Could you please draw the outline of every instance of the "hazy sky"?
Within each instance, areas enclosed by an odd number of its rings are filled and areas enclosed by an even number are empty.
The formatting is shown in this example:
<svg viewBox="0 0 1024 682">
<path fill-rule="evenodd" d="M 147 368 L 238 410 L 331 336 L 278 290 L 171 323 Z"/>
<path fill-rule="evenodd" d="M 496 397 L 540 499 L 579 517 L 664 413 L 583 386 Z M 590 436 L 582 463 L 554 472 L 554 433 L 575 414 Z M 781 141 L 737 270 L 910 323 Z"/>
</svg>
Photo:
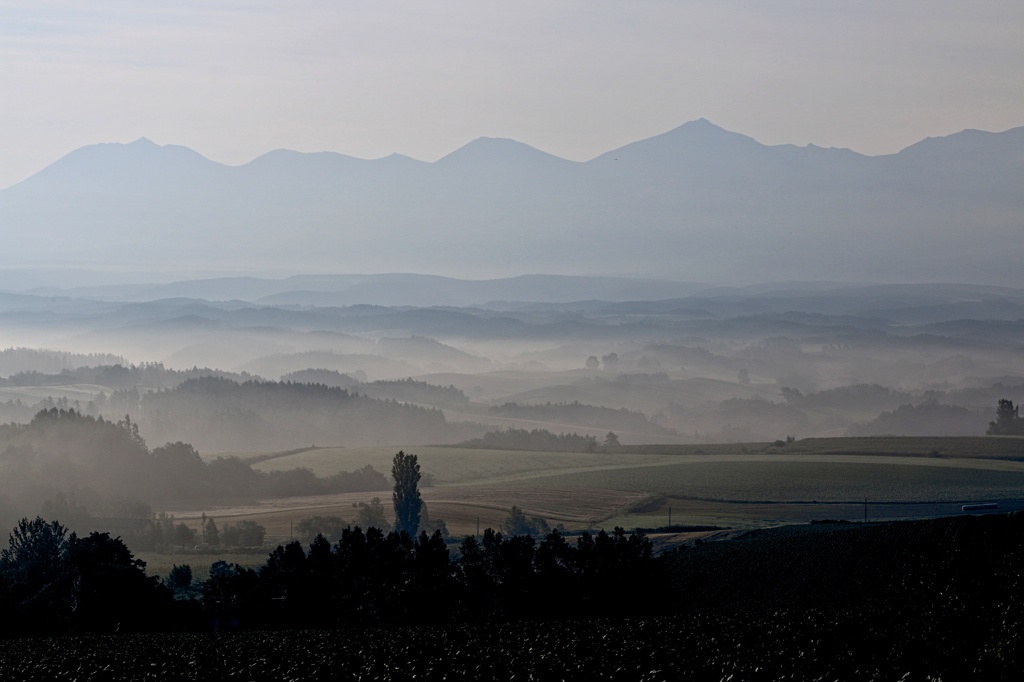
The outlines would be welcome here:
<svg viewBox="0 0 1024 682">
<path fill-rule="evenodd" d="M 949 134 L 968 127 L 999 131 L 1024 124 L 1024 3 L 1005 0 L 798 1 L 564 0 L 390 2 L 386 0 L 296 0 L 288 3 L 242 0 L 141 3 L 134 0 L 38 0 L 31 3 L 0 0 L 0 188 L 18 182 L 75 148 L 97 142 L 130 141 L 144 135 L 161 144 L 182 144 L 224 163 L 241 164 L 271 149 L 330 150 L 370 159 L 396 152 L 432 161 L 479 136 L 511 137 L 565 158 L 581 160 L 701 117 L 764 142 L 848 147 L 869 154 L 893 152 L 924 137 Z"/>
</svg>

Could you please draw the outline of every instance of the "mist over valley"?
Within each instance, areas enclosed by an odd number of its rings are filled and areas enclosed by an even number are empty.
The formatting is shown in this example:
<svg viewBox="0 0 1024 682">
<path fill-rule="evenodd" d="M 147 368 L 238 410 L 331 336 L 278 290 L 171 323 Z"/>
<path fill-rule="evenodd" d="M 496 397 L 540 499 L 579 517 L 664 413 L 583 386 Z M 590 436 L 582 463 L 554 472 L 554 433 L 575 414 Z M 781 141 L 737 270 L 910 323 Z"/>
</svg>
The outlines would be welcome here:
<svg viewBox="0 0 1024 682">
<path fill-rule="evenodd" d="M 61 496 L 90 501 L 92 519 L 124 494 L 148 509 L 208 508 L 243 516 L 263 503 L 318 507 L 342 492 L 330 480 L 370 468 L 384 481 L 388 451 L 421 447 L 431 483 L 461 487 L 459 496 L 434 498 L 459 533 L 470 529 L 466 508 L 491 515 L 483 500 L 531 500 L 541 518 L 583 527 L 616 519 L 629 525 L 682 504 L 694 523 L 734 517 L 713 505 L 750 503 L 721 478 L 729 457 L 774 454 L 789 474 L 822 464 L 812 457 L 849 457 L 843 438 L 863 438 L 864 454 L 904 467 L 903 457 L 938 456 L 958 468 L 963 457 L 1013 458 L 985 433 L 1015 434 L 1016 416 L 999 417 L 1024 389 L 1021 337 L 1024 299 L 1016 274 L 1024 127 L 993 134 L 972 130 L 919 142 L 896 154 L 871 157 L 840 149 L 764 144 L 701 119 L 582 162 L 566 161 L 512 140 L 481 138 L 430 164 L 399 156 L 367 161 L 331 153 L 272 152 L 239 167 L 216 163 L 187 148 L 148 142 L 85 146 L 0 194 L 4 225 L 20 235 L 0 260 L 0 421 L 10 422 L 3 511 L 11 520 Z M 711 487 L 698 494 L 688 486 L 656 493 L 628 484 L 630 473 L 595 485 L 585 505 L 554 503 L 521 486 L 501 491 L 486 487 L 521 478 L 554 481 L 572 467 L 599 477 L 664 447 L 700 462 L 704 447 L 725 447 Z M 138 439 L 137 462 L 117 473 L 102 456 L 78 473 L 52 478 L 53 454 L 24 434 L 47 429 L 48 419 L 86 429 L 122 428 Z M 1007 503 L 1007 482 L 990 471 L 977 488 L 966 484 L 922 498 L 908 486 L 877 494 L 892 503 L 930 504 L 973 494 Z M 185 445 L 198 496 L 152 483 L 164 445 Z M 792 506 L 830 496 L 812 487 L 753 496 Z M 507 463 L 530 452 L 549 453 L 524 469 Z M 677 461 L 656 458 L 636 466 L 670 466 Z M 805 519 L 798 507 L 789 506 L 782 518 Z M 841 491 L 859 477 L 843 469 Z"/>
<path fill-rule="evenodd" d="M 660 445 L 730 444 L 757 452 L 794 441 L 845 437 L 983 438 L 1001 399 L 1020 400 L 1024 385 L 1020 338 L 1024 290 L 990 286 L 941 284 L 863 285 L 788 283 L 733 287 L 619 277 L 524 276 L 483 282 L 409 275 L 204 279 L 118 287 L 116 292 L 90 287 L 23 291 L 0 296 L 0 317 L 8 347 L 0 353 L 0 421 L 27 424 L 42 411 L 69 411 L 112 424 L 129 420 L 149 449 L 181 441 L 209 462 L 225 454 L 280 462 L 271 472 L 289 470 L 276 453 L 328 448 L 314 460 L 300 456 L 295 465 L 329 477 L 382 461 L 343 453 L 459 444 L 511 451 L 615 452 L 620 446 L 641 452 Z M 32 514 L 37 500 L 78 489 L 87 497 L 98 491 L 84 478 L 47 480 L 48 464 L 14 456 L 9 443 L 3 466 L 8 515 Z M 423 463 L 437 485 L 453 482 L 444 456 Z M 232 505 L 259 493 L 254 482 L 220 500 Z M 958 456 L 955 441 L 922 451 Z M 106 471 L 114 485 L 102 494 L 112 494 L 123 472 Z M 298 303 L 312 292 L 330 304 Z M 124 494 L 138 494 L 137 485 L 124 481 Z M 174 502 L 161 492 L 147 501 Z"/>
<path fill-rule="evenodd" d="M 941 648 L 920 622 L 953 619 L 944 629 L 987 642 L 977 651 L 1002 651 L 1018 642 L 988 618 L 990 606 L 1019 591 L 1020 514 L 1024 511 L 1024 425 L 1017 406 L 1024 394 L 1024 294 L 1017 277 L 1024 128 L 925 140 L 894 155 L 869 157 L 846 150 L 763 145 L 701 120 L 582 162 L 568 162 L 511 140 L 479 139 L 432 164 L 394 155 L 377 161 L 278 150 L 236 168 L 212 162 L 189 149 L 140 141 L 82 148 L 0 194 L 2 224 L 18 236 L 0 258 L 0 520 L 14 529 L 0 559 L 0 608 L 8 634 L 245 630 L 258 639 L 273 629 L 307 633 L 251 669 L 271 680 L 321 630 L 361 648 L 348 658 L 306 652 L 297 679 L 360 669 L 368 679 L 390 679 L 381 664 L 400 650 L 402 670 L 449 671 L 466 655 L 425 656 L 406 641 L 384 652 L 359 641 L 369 631 L 400 638 L 408 626 L 470 638 L 530 622 L 545 642 L 509 655 L 512 663 L 579 679 L 621 665 L 564 655 L 566 650 L 602 651 L 607 645 L 551 647 L 553 628 L 572 642 L 591 635 L 622 642 L 647 627 L 656 665 L 706 678 L 709 668 L 697 659 L 727 641 L 784 671 L 834 670 L 870 659 L 903 671 L 902 645 L 930 653 L 909 660 L 914 669 L 1007 671 L 1017 659 Z M 0 648 L 0 659 L 22 670 L 48 666 Z M 967 556 L 989 569 L 981 581 L 963 582 Z M 672 648 L 696 633 L 709 637 L 692 653 Z M 466 679 L 505 678 L 477 663 Z M 870 633 L 889 624 L 907 631 L 877 641 Z M 821 641 L 842 642 L 846 659 L 837 659 Z M 238 667 L 230 663 L 201 665 L 204 675 Z M 658 667 L 634 679 L 673 679 Z M 165 638 L 144 659 L 167 658 Z M 850 621 L 867 623 L 860 638 L 847 635 Z M 176 662 L 162 662 L 164 677 L 181 676 Z M 178 657 L 201 640 L 173 643 Z"/>
<path fill-rule="evenodd" d="M 392 3 L 52 3 L 6 3 L 0 13 L 0 523 L 0 671 L 2 680 L 563 680 L 637 682 L 676 680 L 1018 680 L 1024 665 L 1024 302 L 1024 87 L 1024 4 L 985 0 L 969 3 L 470 2 Z"/>
</svg>

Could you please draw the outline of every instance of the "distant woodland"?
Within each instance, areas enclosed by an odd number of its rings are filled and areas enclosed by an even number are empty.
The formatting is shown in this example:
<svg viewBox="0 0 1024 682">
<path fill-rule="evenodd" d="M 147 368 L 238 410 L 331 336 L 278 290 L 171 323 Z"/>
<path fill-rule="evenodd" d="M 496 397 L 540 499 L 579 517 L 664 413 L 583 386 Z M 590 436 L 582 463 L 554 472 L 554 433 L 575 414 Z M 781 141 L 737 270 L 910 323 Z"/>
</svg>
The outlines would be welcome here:
<svg viewBox="0 0 1024 682">
<path fill-rule="evenodd" d="M 64 397 L 29 400 L 14 397 L 0 402 L 0 421 L 25 423 L 41 410 L 62 409 L 114 420 L 130 414 L 147 438 L 156 442 L 186 439 L 207 452 L 284 450 L 299 445 L 359 445 L 380 442 L 380 434 L 394 434 L 397 443 L 453 443 L 484 434 L 483 423 L 447 421 L 442 410 L 459 412 L 512 419 L 523 428 L 564 434 L 615 431 L 634 441 L 639 433 L 649 441 L 745 441 L 821 433 L 843 433 L 847 435 L 968 436 L 984 434 L 992 415 L 992 406 L 1006 396 L 1024 395 L 1024 384 L 906 392 L 874 384 L 856 384 L 808 392 L 782 385 L 776 398 L 759 395 L 687 404 L 670 401 L 653 416 L 633 409 L 572 401 L 510 402 L 476 406 L 463 389 L 411 379 L 360 381 L 334 370 L 307 370 L 290 373 L 275 383 L 251 375 L 204 368 L 173 370 L 160 364 L 84 366 L 47 373 L 32 369 L 0 379 L 0 386 L 60 392 L 69 384 L 102 388 L 86 400 Z M 620 404 L 625 394 L 642 403 L 670 391 L 705 390 L 691 381 L 670 379 L 666 374 L 637 374 L 575 382 L 558 393 Z"/>
<path fill-rule="evenodd" d="M 5 519 L 38 511 L 41 501 L 49 500 L 54 509 L 62 509 L 65 523 L 76 517 L 110 517 L 148 522 L 152 517 L 152 506 L 169 502 L 224 500 L 380 490 L 389 487 L 385 476 L 369 467 L 322 478 L 305 469 L 261 473 L 236 457 L 221 457 L 205 462 L 191 444 L 175 441 L 150 449 L 136 424 L 128 418 L 116 422 L 55 408 L 39 412 L 27 425 L 9 424 L 0 426 L 0 513 Z"/>
<path fill-rule="evenodd" d="M 93 329 L 91 347 L 111 347 L 116 353 L 83 353 L 16 346 L 0 352 L 0 422 L 26 422 L 42 409 L 64 409 L 116 421 L 128 414 L 151 443 L 186 441 L 205 452 L 275 451 L 310 445 L 455 444 L 503 429 L 603 436 L 614 431 L 624 444 L 741 442 L 848 435 L 939 436 L 983 435 L 999 400 L 1020 401 L 1024 391 L 1020 354 L 1024 292 L 1005 288 L 952 285 L 843 286 L 800 284 L 736 288 L 612 278 L 528 277 L 480 282 L 399 275 L 182 283 L 164 288 L 169 298 L 125 304 L 66 296 L 55 309 L 52 300 L 29 294 L 0 299 L 0 320 L 36 342 L 56 330 Z M 357 293 L 370 301 L 433 295 L 439 305 L 326 305 Z M 179 297 L 186 292 L 235 297 L 223 301 Z M 267 293 L 267 301 L 244 301 L 246 287 Z M 51 310 L 52 320 L 43 325 L 37 310 Z"/>
<path fill-rule="evenodd" d="M 401 402 L 418 403 L 439 407 L 465 408 L 469 405 L 470 401 L 463 391 L 452 385 L 444 386 L 433 385 L 423 381 L 418 381 L 409 378 L 401 380 L 380 380 L 360 385 L 353 390 L 373 399 L 392 400 Z"/>
<path fill-rule="evenodd" d="M 489 413 L 494 415 L 524 419 L 588 426 L 598 430 L 634 430 L 646 433 L 674 436 L 679 436 L 676 432 L 653 422 L 642 413 L 621 408 L 617 410 L 600 406 L 586 405 L 576 401 L 569 403 L 522 404 L 509 402 L 490 408 Z"/>
<path fill-rule="evenodd" d="M 12 377 L 19 374 L 60 374 L 65 371 L 91 366 L 107 366 L 127 364 L 123 357 L 109 354 L 76 353 L 37 349 L 24 347 L 0 349 L 0 377 Z"/>
<path fill-rule="evenodd" d="M 42 409 L 74 409 L 85 414 L 116 419 L 131 414 L 146 437 L 157 443 L 185 439 L 205 451 L 224 452 L 285 450 L 298 444 L 358 445 L 378 443 L 383 433 L 398 443 L 452 442 L 478 431 L 477 427 L 449 424 L 440 410 L 422 405 L 469 403 L 460 390 L 407 380 L 357 384 L 358 391 L 317 383 L 269 382 L 211 370 L 170 371 L 158 365 L 124 367 L 117 365 L 64 371 L 56 376 L 29 371 L 17 374 L 8 379 L 13 385 L 39 387 L 84 383 L 116 387 L 110 394 L 102 393 L 87 402 L 48 398 L 34 403 L 12 400 L 0 404 L 0 415 L 8 421 L 23 422 Z"/>
<path fill-rule="evenodd" d="M 458 444 L 458 447 L 549 452 L 597 452 L 598 442 L 595 436 L 572 433 L 555 433 L 542 429 L 531 430 L 511 428 L 489 431 L 479 438 L 471 439 Z"/>
<path fill-rule="evenodd" d="M 89 384 L 114 388 L 144 387 L 150 389 L 173 388 L 187 380 L 210 376 L 241 381 L 253 379 L 251 375 L 204 368 L 193 368 L 189 370 L 180 370 L 168 369 L 161 363 L 146 363 L 135 365 L 118 363 L 62 369 L 59 373 L 47 373 L 35 370 L 17 372 L 4 379 L 0 379 L 0 386 L 61 386 L 69 384 Z"/>
<path fill-rule="evenodd" d="M 397 444 L 418 444 L 449 441 L 454 431 L 440 410 L 387 400 L 377 400 L 319 384 L 296 384 L 260 381 L 239 382 L 213 377 L 187 380 L 173 389 L 148 393 L 141 396 L 137 412 L 140 416 L 140 427 L 153 441 L 165 441 L 186 433 L 195 446 L 211 452 L 287 449 L 298 444 L 337 445 L 359 445 L 380 443 L 383 437 Z"/>
</svg>

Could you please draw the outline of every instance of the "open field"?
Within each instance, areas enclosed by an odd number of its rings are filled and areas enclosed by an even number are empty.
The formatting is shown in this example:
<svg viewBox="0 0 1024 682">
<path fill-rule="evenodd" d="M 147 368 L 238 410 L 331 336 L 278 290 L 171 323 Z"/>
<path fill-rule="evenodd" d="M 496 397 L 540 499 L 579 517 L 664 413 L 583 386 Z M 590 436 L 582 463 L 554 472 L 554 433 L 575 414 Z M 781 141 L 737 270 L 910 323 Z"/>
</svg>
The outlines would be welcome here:
<svg viewBox="0 0 1024 682">
<path fill-rule="evenodd" d="M 1024 437 L 985 436 L 973 437 L 913 437 L 873 436 L 866 437 L 804 438 L 780 447 L 765 443 L 706 444 L 668 444 L 628 446 L 618 449 L 622 452 L 673 455 L 736 454 L 766 453 L 792 455 L 863 455 L 947 458 L 1015 459 L 1024 460 Z"/>
<path fill-rule="evenodd" d="M 452 536 L 460 536 L 475 533 L 478 528 L 499 527 L 512 505 L 520 506 L 530 515 L 542 516 L 553 526 L 561 523 L 571 529 L 596 527 L 615 510 L 623 509 L 644 498 L 642 494 L 603 489 L 578 490 L 543 487 L 504 486 L 491 485 L 423 489 L 422 494 L 431 518 L 443 518 Z M 201 513 L 213 516 L 219 525 L 251 519 L 267 527 L 267 543 L 285 541 L 291 537 L 293 524 L 305 517 L 316 515 L 335 515 L 352 522 L 358 510 L 353 505 L 380 496 L 390 520 L 391 490 L 384 491 L 301 497 L 250 502 L 203 509 L 170 510 L 176 519 L 198 529 Z"/>
<path fill-rule="evenodd" d="M 567 489 L 612 488 L 625 491 L 691 499 L 731 502 L 840 502 L 867 499 L 888 502 L 953 502 L 964 500 L 1010 497 L 1024 492 L 1024 463 L 983 461 L 979 467 L 971 467 L 972 460 L 933 461 L 910 458 L 851 458 L 843 456 L 819 456 L 809 459 L 791 457 L 752 456 L 691 459 L 672 464 L 599 471 L 575 472 L 571 475 L 554 475 L 532 478 L 529 485 Z"/>
<path fill-rule="evenodd" d="M 194 581 L 206 581 L 209 577 L 209 568 L 213 563 L 221 560 L 249 568 L 256 569 L 265 564 L 269 552 L 265 549 L 256 549 L 249 551 L 186 551 L 170 553 L 146 552 L 133 552 L 134 558 L 146 561 L 146 574 L 153 576 L 166 577 L 175 565 L 187 565 L 192 569 Z"/>
<path fill-rule="evenodd" d="M 52 385 L 13 387 L 4 386 L 0 388 L 0 402 L 18 400 L 30 405 L 49 398 L 59 399 L 64 398 L 71 402 L 78 401 L 83 405 L 94 399 L 98 394 L 105 391 L 109 393 L 112 389 L 108 387 L 90 384 L 73 384 L 71 385 Z"/>
<path fill-rule="evenodd" d="M 673 464 L 682 456 L 689 462 L 704 461 L 725 456 L 781 461 L 865 462 L 976 468 L 997 467 L 1003 465 L 964 460 L 1000 460 L 1024 462 L 1024 438 L 1001 437 L 953 438 L 869 437 L 865 438 L 808 438 L 777 448 L 765 443 L 709 444 L 682 444 L 627 446 L 610 453 L 545 453 L 507 450 L 478 450 L 449 447 L 418 447 L 411 450 L 418 455 L 423 472 L 433 475 L 436 485 L 466 485 L 551 475 L 561 469 L 563 473 L 606 467 Z M 238 454 L 242 459 L 255 460 L 254 467 L 263 471 L 283 470 L 304 466 L 321 476 L 357 469 L 368 464 L 387 474 L 397 447 L 363 447 L 359 448 L 315 448 L 277 455 L 264 453 Z M 208 461 L 221 454 L 203 454 Z M 1007 471 L 1020 470 L 1010 465 Z"/>
<path fill-rule="evenodd" d="M 579 401 L 583 403 L 604 405 L 615 409 L 624 408 L 637 410 L 650 414 L 661 413 L 669 403 L 689 408 L 701 407 L 711 401 L 716 402 L 741 395 L 746 398 L 760 397 L 771 400 L 778 397 L 778 385 L 762 385 L 754 384 L 739 386 L 734 382 L 735 373 L 724 373 L 718 377 L 701 376 L 695 377 L 674 378 L 681 373 L 672 372 L 673 380 L 635 383 L 626 385 L 600 377 L 586 376 L 566 384 L 548 384 L 541 387 L 503 396 L 501 400 L 535 404 Z M 716 374 L 712 368 L 704 368 L 707 375 Z"/>
<path fill-rule="evenodd" d="M 1016 437 L 982 436 L 978 437 L 874 437 L 838 438 L 808 438 L 797 441 L 786 446 L 786 453 L 903 455 L 912 456 L 970 458 L 1016 459 L 1024 461 L 1024 438 Z"/>
<path fill-rule="evenodd" d="M 482 424 L 500 429 L 520 429 L 527 430 L 540 429 L 558 433 L 575 433 L 581 435 L 591 435 L 601 440 L 608 429 L 588 425 L 559 421 L 549 421 L 492 415 L 485 413 L 462 412 L 445 409 L 445 416 L 450 421 L 457 422 L 461 421 Z M 675 439 L 681 441 L 686 439 L 682 436 L 667 436 L 662 432 L 650 432 L 615 428 L 614 431 L 622 443 L 643 443 L 655 439 L 671 442 Z"/>
<path fill-rule="evenodd" d="M 434 447 L 414 448 L 424 473 L 433 475 L 436 486 L 421 489 L 431 517 L 444 519 L 451 534 L 457 537 L 491 526 L 498 527 L 512 505 L 566 529 L 663 526 L 672 523 L 747 528 L 806 522 L 815 519 L 871 519 L 922 518 L 958 514 L 964 502 L 997 501 L 1002 511 L 1024 508 L 1024 462 L 1015 459 L 1024 440 L 1004 438 L 866 438 L 862 439 L 806 439 L 778 449 L 765 444 L 647 446 L 609 453 L 546 453 Z M 290 538 L 292 525 L 305 516 L 332 514 L 351 521 L 357 512 L 355 505 L 378 495 L 390 512 L 390 490 L 371 492 L 231 503 L 215 508 L 174 511 L 176 518 L 194 522 L 203 510 L 221 523 L 252 519 L 267 527 L 269 543 Z M 312 449 L 275 456 L 256 455 L 255 467 L 263 471 L 307 467 L 322 476 L 369 465 L 388 474 L 396 447 Z"/>
<path fill-rule="evenodd" d="M 418 456 L 422 473 L 431 475 L 438 486 L 495 483 L 560 473 L 569 473 L 613 467 L 625 467 L 666 464 L 675 461 L 672 456 L 658 455 L 609 453 L 556 453 L 492 450 L 480 450 L 449 447 L 417 447 L 409 451 Z M 253 467 L 262 471 L 284 470 L 300 467 L 308 468 L 321 477 L 343 471 L 352 471 L 368 464 L 389 475 L 393 458 L 398 449 L 391 447 L 368 447 L 364 448 L 331 448 L 313 449 L 256 462 Z M 243 459 L 254 456 L 241 455 Z"/>
</svg>

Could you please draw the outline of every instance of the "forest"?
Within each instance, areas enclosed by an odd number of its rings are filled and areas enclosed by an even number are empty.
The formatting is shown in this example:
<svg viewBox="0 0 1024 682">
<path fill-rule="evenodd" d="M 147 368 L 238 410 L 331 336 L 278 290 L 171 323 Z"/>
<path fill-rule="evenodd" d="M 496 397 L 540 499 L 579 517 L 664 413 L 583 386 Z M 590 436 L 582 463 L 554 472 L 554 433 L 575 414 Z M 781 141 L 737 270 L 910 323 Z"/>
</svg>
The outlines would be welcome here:
<svg viewBox="0 0 1024 682">
<path fill-rule="evenodd" d="M 98 674 L 110 664 L 128 678 L 144 670 L 158 679 L 212 679 L 260 665 L 256 680 L 284 674 L 305 677 L 363 674 L 386 676 L 391 665 L 428 679 L 442 679 L 444 670 L 464 678 L 504 679 L 493 658 L 499 656 L 518 673 L 544 678 L 653 680 L 728 674 L 746 678 L 854 679 L 1014 679 L 1024 648 L 1019 557 L 1023 547 L 1020 514 L 861 525 L 831 523 L 763 530 L 735 540 L 692 545 L 655 558 L 642 533 L 580 534 L 574 544 L 555 530 L 542 540 L 487 531 L 482 537 L 467 537 L 452 555 L 436 533 L 431 536 L 348 528 L 336 545 L 318 536 L 305 548 L 297 542 L 275 548 L 258 571 L 216 561 L 207 580 L 195 585 L 188 566 L 178 566 L 163 580 L 146 574 L 145 567 L 119 539 L 95 533 L 80 539 L 56 522 L 22 520 L 0 556 L 0 605 L 4 634 L 93 633 L 89 638 L 61 639 L 62 646 L 39 655 L 53 640 L 0 639 L 0 662 L 21 680 L 55 677 L 76 669 L 82 674 Z M 204 660 L 203 671 L 183 671 L 180 660 Z M 224 641 L 203 633 L 247 632 Z M 276 642 L 287 643 L 292 655 L 279 657 Z M 221 642 L 230 642 L 231 653 L 215 654 Z"/>
<path fill-rule="evenodd" d="M 262 473 L 236 457 L 218 457 L 205 462 L 192 445 L 178 441 L 150 449 L 130 417 L 114 422 L 68 410 L 53 408 L 39 412 L 28 424 L 0 424 L 0 493 L 5 516 L 59 499 L 80 518 L 96 515 L 133 519 L 144 524 L 135 535 L 159 532 L 159 525 L 153 522 L 152 506 L 188 500 L 199 502 L 244 497 L 286 497 L 290 495 L 380 490 L 389 487 L 385 476 L 368 466 L 349 472 L 342 471 L 326 477 L 318 477 L 306 468 Z"/>
<path fill-rule="evenodd" d="M 640 532 L 582 533 L 571 543 L 554 530 L 538 543 L 528 535 L 508 537 L 489 529 L 479 538 L 468 536 L 458 548 L 458 560 L 454 562 L 440 532 L 411 538 L 408 533 L 349 527 L 333 545 L 320 534 L 306 547 L 297 541 L 276 547 L 257 571 L 219 560 L 211 565 L 208 580 L 193 585 L 190 566 L 176 566 L 165 579 L 145 574 L 145 562 L 135 559 L 123 540 L 95 532 L 80 538 L 56 521 L 23 519 L 11 533 L 9 545 L 0 556 L 0 605 L 6 634 L 131 631 L 178 629 L 270 629 L 464 622 L 556 617 L 567 608 L 577 615 L 606 615 L 610 613 L 598 595 L 615 590 L 619 584 L 656 579 L 650 543 Z M 643 613 L 650 607 L 636 601 L 631 611 Z"/>
</svg>

